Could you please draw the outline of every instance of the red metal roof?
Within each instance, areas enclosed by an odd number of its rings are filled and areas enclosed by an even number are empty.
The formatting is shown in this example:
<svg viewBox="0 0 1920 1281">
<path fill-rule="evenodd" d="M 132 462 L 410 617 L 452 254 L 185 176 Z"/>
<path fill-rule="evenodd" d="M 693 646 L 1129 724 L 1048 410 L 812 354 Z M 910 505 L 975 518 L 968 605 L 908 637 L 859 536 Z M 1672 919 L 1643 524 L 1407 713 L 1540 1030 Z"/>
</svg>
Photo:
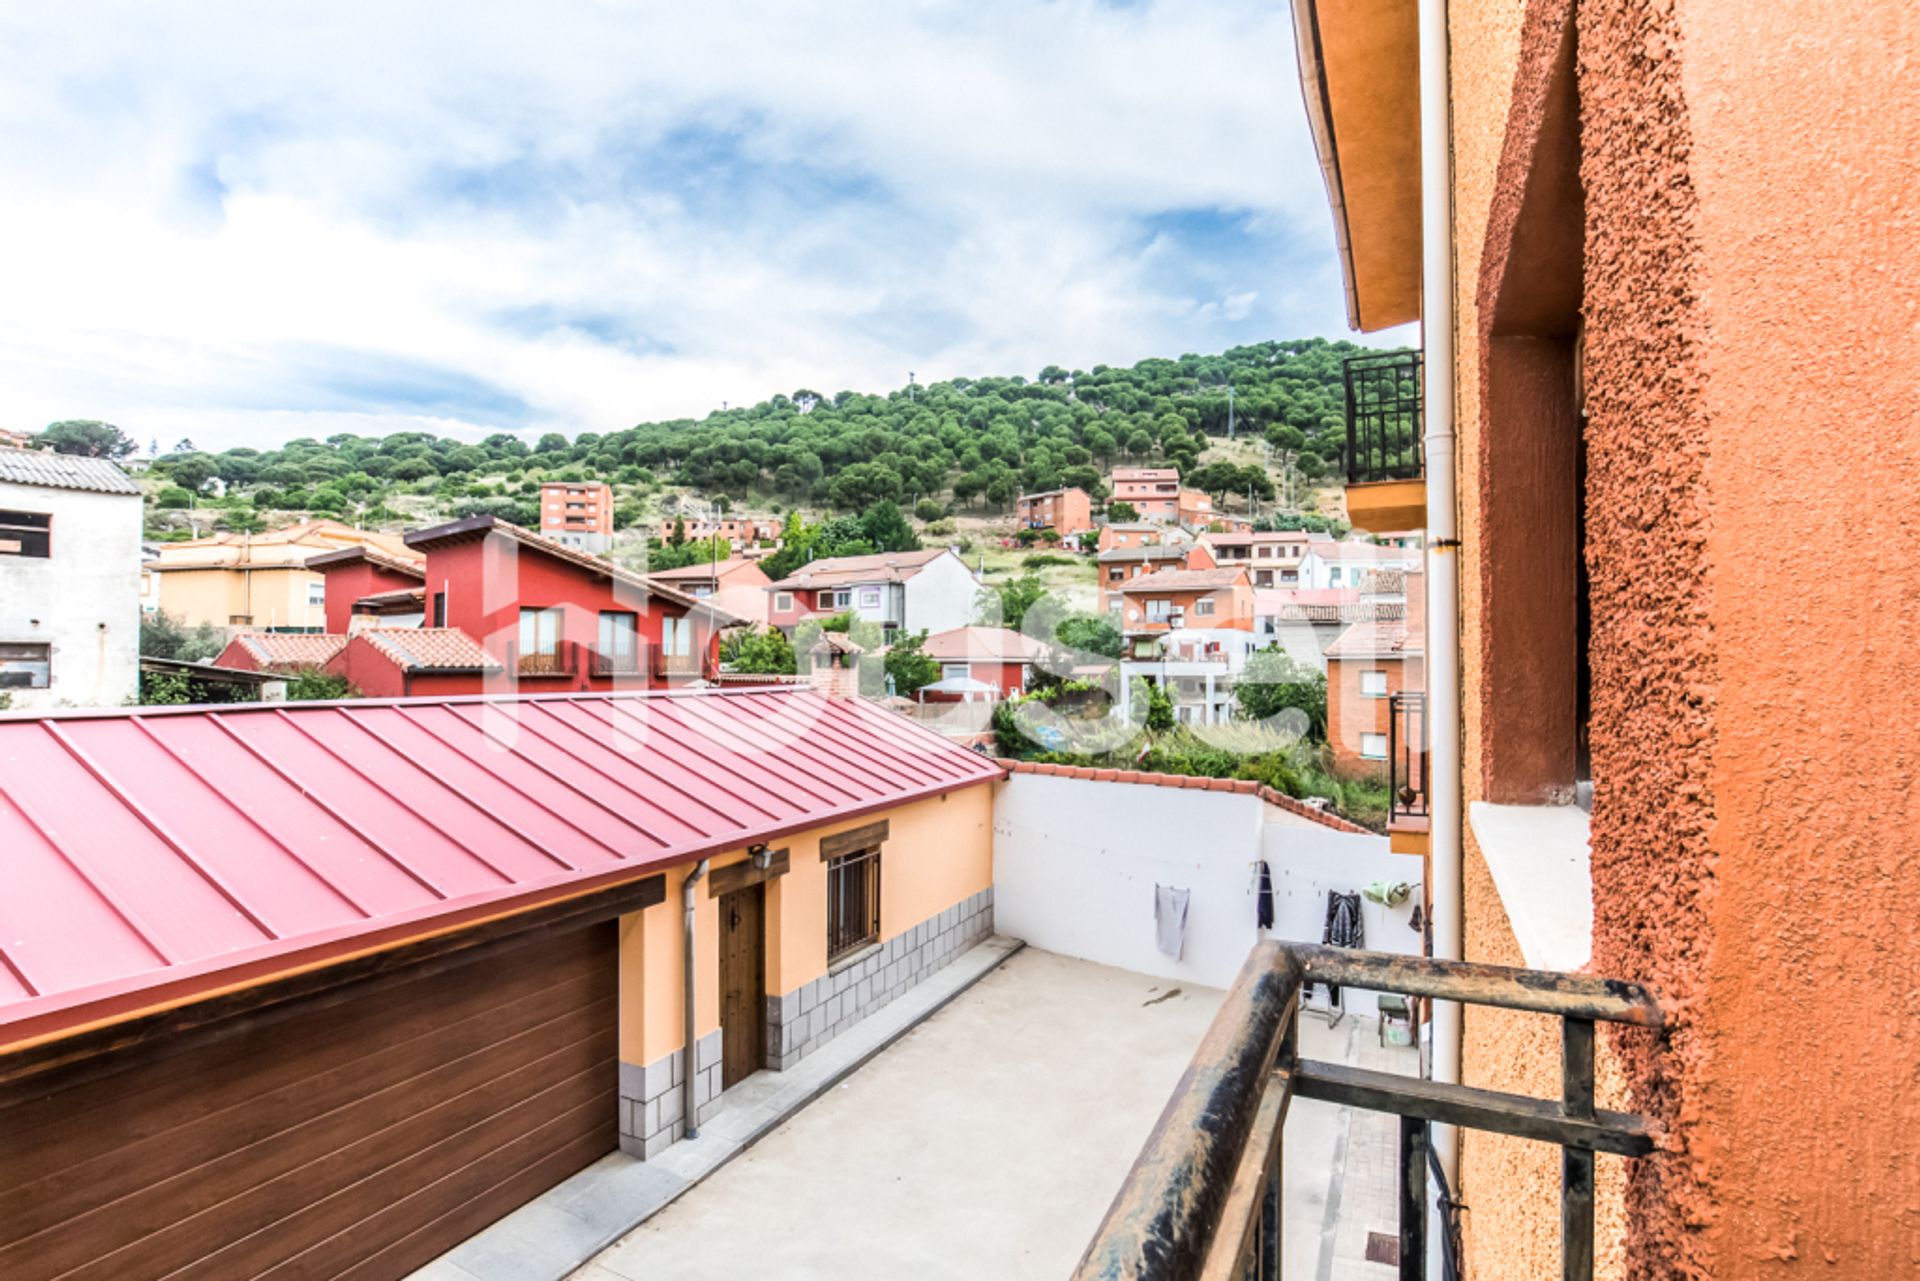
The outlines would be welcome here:
<svg viewBox="0 0 1920 1281">
<path fill-rule="evenodd" d="M 1000 777 L 999 766 L 897 716 L 854 700 L 831 700 L 807 688 L 770 688 L 202 707 L 0 716 L 0 1048 L 54 1037 L 79 1027 L 637 877 L 676 864 Z"/>
</svg>

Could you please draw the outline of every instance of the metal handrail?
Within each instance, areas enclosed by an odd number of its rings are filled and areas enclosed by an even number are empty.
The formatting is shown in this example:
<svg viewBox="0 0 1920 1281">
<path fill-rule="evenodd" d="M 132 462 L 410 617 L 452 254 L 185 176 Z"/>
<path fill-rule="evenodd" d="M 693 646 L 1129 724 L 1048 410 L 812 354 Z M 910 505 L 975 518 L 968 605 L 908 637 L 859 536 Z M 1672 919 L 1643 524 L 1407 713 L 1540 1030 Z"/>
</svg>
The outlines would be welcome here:
<svg viewBox="0 0 1920 1281">
<path fill-rule="evenodd" d="M 1438 1122 L 1556 1143 L 1563 1149 L 1562 1274 L 1568 1281 L 1591 1281 L 1593 1257 L 1593 1157 L 1597 1150 L 1638 1158 L 1653 1150 L 1655 1135 L 1645 1118 L 1593 1107 L 1593 1031 L 1596 1020 L 1657 1029 L 1664 1020 L 1654 995 L 1639 984 L 1581 976 L 1264 940 L 1253 949 L 1074 1274 L 1075 1281 L 1267 1281 L 1280 1275 L 1281 1134 L 1288 1105 L 1296 1095 L 1401 1115 L 1401 1281 L 1423 1281 L 1426 1274 L 1425 1223 L 1428 1128 Z M 1557 1102 L 1301 1059 L 1297 1054 L 1298 997 L 1309 981 L 1554 1015 L 1563 1021 L 1563 1091 Z"/>
</svg>

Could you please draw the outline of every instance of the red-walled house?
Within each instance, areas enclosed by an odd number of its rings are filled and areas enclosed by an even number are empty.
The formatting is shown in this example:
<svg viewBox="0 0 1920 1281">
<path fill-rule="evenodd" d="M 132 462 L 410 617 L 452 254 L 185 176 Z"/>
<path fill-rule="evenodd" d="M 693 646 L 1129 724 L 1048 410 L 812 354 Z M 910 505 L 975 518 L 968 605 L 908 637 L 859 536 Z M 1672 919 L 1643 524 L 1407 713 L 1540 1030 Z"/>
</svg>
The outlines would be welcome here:
<svg viewBox="0 0 1920 1281">
<path fill-rule="evenodd" d="M 322 572 L 325 580 L 325 630 L 330 635 L 346 635 L 350 629 L 349 623 L 355 602 L 377 595 L 420 589 L 425 577 L 422 562 L 390 556 L 372 547 L 354 546 L 312 557 L 306 561 L 306 568 Z"/>
<path fill-rule="evenodd" d="M 921 652 L 941 663 L 943 681 L 965 677 L 995 687 L 1000 698 L 1013 698 L 1023 693 L 1029 684 L 1032 665 L 1045 658 L 1043 646 L 1020 632 L 997 627 L 967 626 L 928 636 Z M 966 697 L 962 692 L 922 691 L 920 697 L 924 702 L 958 701 Z"/>
<path fill-rule="evenodd" d="M 407 534 L 405 543 L 425 557 L 418 578 L 408 578 L 357 553 L 320 556 L 312 564 L 327 576 L 329 633 L 338 632 L 340 649 L 325 666 L 367 696 L 436 695 L 506 691 L 559 692 L 682 685 L 709 677 L 718 669 L 719 630 L 739 619 L 709 603 L 491 516 L 478 516 Z M 359 586 L 378 589 L 356 596 Z"/>
</svg>

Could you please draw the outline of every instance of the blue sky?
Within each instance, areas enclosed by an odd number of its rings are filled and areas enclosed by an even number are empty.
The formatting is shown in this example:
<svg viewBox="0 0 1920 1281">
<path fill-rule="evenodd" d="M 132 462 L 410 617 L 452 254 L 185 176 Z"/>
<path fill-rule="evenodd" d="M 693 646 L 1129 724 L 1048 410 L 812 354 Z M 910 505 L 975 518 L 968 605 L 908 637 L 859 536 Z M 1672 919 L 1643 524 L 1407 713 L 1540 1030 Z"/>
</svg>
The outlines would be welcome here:
<svg viewBox="0 0 1920 1281">
<path fill-rule="evenodd" d="M 104 417 L 145 441 L 265 446 L 293 436 L 422 428 L 454 434 L 604 430 L 648 418 L 691 416 L 799 387 L 879 389 L 918 379 L 1124 362 L 1269 338 L 1346 334 L 1330 222 L 1304 124 L 1284 4 L 847 0 L 767 4 L 492 3 L 140 4 L 105 0 L 0 13 L 0 291 L 0 423 L 30 428 L 59 417 Z"/>
</svg>

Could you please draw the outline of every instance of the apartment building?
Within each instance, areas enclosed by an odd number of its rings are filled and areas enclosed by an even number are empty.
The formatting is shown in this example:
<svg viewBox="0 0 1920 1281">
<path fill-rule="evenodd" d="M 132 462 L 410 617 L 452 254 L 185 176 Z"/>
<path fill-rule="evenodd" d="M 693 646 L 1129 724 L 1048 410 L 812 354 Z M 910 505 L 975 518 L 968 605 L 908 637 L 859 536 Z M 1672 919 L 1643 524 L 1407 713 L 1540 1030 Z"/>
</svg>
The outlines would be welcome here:
<svg viewBox="0 0 1920 1281">
<path fill-rule="evenodd" d="M 543 482 L 540 491 L 540 534 L 565 546 L 597 555 L 606 553 L 611 546 L 614 529 L 612 491 L 606 483 L 597 482 Z"/>
<path fill-rule="evenodd" d="M 1125 583 L 1141 576 L 1169 569 L 1209 569 L 1217 565 L 1211 549 L 1203 543 L 1177 542 L 1157 542 L 1137 546 L 1117 545 L 1096 555 L 1096 578 L 1100 613 L 1110 613 L 1121 606 L 1120 589 Z"/>
<path fill-rule="evenodd" d="M 1085 491 L 1076 487 L 1020 495 L 1016 502 L 1015 517 L 1017 527 L 1024 530 L 1049 529 L 1064 538 L 1093 528 L 1090 497 Z"/>
<path fill-rule="evenodd" d="M 738 556 L 752 557 L 768 554 L 778 548 L 783 530 L 781 521 L 770 518 L 730 517 L 700 518 L 679 517 L 661 521 L 656 533 L 657 539 L 665 544 L 679 538 L 685 541 L 702 541 L 717 538 L 724 539 Z"/>
<path fill-rule="evenodd" d="M 1348 589 L 1360 587 L 1370 576 L 1381 571 L 1417 571 L 1422 567 L 1423 553 L 1417 548 L 1386 546 L 1359 539 L 1313 541 L 1304 546 L 1298 562 L 1297 585 L 1306 590 Z"/>
<path fill-rule="evenodd" d="M 1155 637 L 1184 627 L 1252 631 L 1255 596 L 1247 569 L 1234 566 L 1206 569 L 1163 569 L 1126 580 L 1117 590 L 1121 600 L 1119 627 L 1126 637 Z"/>
<path fill-rule="evenodd" d="M 112 461 L 34 450 L 0 447 L 0 694 L 13 709 L 115 705 L 134 700 L 138 693 L 142 501 L 139 487 Z"/>
<path fill-rule="evenodd" d="M 1320 532 L 1296 531 L 1242 532 L 1206 532 L 1199 540 L 1209 548 L 1216 562 L 1223 565 L 1247 565 L 1257 589 L 1302 587 L 1301 563 L 1310 547 L 1333 542 L 1331 536 Z"/>
<path fill-rule="evenodd" d="M 1177 468 L 1117 467 L 1112 470 L 1109 480 L 1110 495 L 1109 503 L 1126 503 L 1133 507 L 1141 520 L 1162 523 L 1179 522 L 1182 492 Z"/>
</svg>

